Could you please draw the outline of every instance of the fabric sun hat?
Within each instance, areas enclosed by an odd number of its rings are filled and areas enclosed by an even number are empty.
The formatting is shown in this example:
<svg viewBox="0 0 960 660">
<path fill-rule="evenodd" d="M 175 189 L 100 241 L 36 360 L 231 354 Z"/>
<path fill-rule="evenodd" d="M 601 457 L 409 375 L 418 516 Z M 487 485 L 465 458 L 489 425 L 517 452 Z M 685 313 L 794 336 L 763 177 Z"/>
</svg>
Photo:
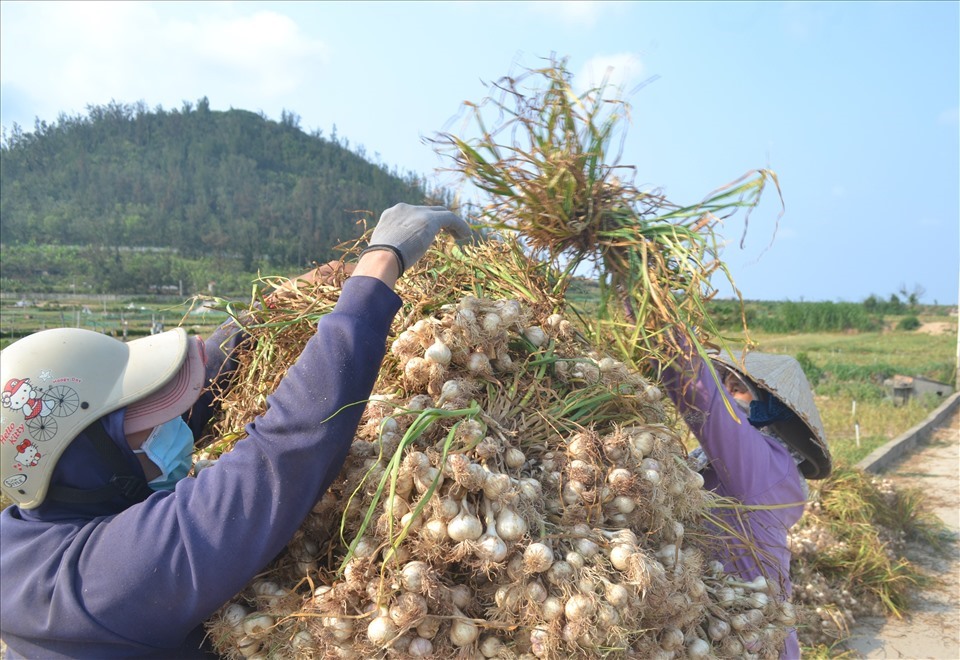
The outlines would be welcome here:
<svg viewBox="0 0 960 660">
<path fill-rule="evenodd" d="M 0 384 L 3 388 L 0 412 L 0 487 L 5 495 L 25 509 L 35 508 L 44 501 L 55 465 L 65 449 L 87 426 L 108 413 L 126 407 L 124 431 L 131 433 L 156 426 L 186 412 L 199 397 L 205 380 L 203 345 L 198 339 L 191 339 L 182 328 L 126 342 L 92 331 L 72 327 L 37 332 L 13 343 L 0 353 Z"/>
<path fill-rule="evenodd" d="M 198 338 L 187 342 L 186 355 L 181 366 L 174 376 L 158 389 L 145 397 L 128 405 L 124 417 L 124 433 L 129 434 L 153 428 L 187 412 L 199 398 L 206 377 L 204 343 Z"/>
<path fill-rule="evenodd" d="M 734 372 L 759 389 L 772 394 L 797 416 L 790 421 L 774 423 L 780 438 L 806 459 L 798 466 L 807 479 L 821 479 L 827 477 L 832 469 L 832 460 L 822 421 L 814 400 L 812 388 L 798 361 L 789 355 L 750 352 L 730 351 L 711 355 L 712 359 Z"/>
</svg>

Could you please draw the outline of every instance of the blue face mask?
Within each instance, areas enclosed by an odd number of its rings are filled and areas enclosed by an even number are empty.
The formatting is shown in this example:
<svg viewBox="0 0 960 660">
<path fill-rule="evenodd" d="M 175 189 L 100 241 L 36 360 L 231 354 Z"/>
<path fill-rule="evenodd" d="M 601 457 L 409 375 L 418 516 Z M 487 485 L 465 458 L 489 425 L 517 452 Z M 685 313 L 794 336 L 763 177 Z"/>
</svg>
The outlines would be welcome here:
<svg viewBox="0 0 960 660">
<path fill-rule="evenodd" d="M 192 466 L 192 454 L 194 450 L 194 438 L 191 430 L 180 416 L 155 428 L 139 449 L 132 452 L 145 454 L 161 471 L 161 475 L 147 483 L 154 491 L 173 490 L 177 482 L 186 477 Z"/>
</svg>

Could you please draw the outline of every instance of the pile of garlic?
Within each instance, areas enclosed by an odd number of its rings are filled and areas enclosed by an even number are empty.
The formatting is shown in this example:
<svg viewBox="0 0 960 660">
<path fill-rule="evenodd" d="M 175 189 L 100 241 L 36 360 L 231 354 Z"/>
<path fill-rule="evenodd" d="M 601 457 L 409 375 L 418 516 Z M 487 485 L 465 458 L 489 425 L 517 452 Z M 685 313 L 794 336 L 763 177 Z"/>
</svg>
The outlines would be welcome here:
<svg viewBox="0 0 960 660">
<path fill-rule="evenodd" d="M 466 295 L 458 304 L 411 322 L 392 342 L 377 393 L 369 404 L 341 476 L 317 504 L 281 559 L 212 618 L 209 628 L 218 652 L 226 657 L 370 658 L 374 657 L 547 658 L 604 655 L 644 658 L 773 657 L 794 617 L 790 603 L 779 603 L 767 581 L 744 583 L 732 579 L 693 542 L 711 498 L 699 474 L 689 469 L 679 437 L 666 425 L 659 388 L 615 360 L 583 348 L 570 322 L 557 313 L 537 319 L 529 307 L 515 300 L 486 300 Z M 419 411 L 447 411 L 411 441 L 409 434 Z M 585 406 L 604 413 L 577 421 Z"/>
<path fill-rule="evenodd" d="M 846 555 L 862 556 L 864 562 L 872 562 L 877 570 L 882 566 L 880 558 L 872 559 L 864 547 L 846 540 L 831 528 L 832 514 L 821 500 L 820 488 L 812 492 L 801 524 L 790 530 L 787 539 L 792 556 L 791 577 L 793 584 L 793 600 L 796 605 L 799 619 L 798 634 L 801 643 L 808 646 L 824 645 L 831 646 L 847 638 L 859 619 L 865 617 L 883 617 L 887 611 L 877 592 L 866 587 L 861 580 L 851 578 L 859 572 L 852 564 L 848 570 L 843 570 L 841 561 L 836 558 Z M 895 567 L 901 560 L 906 534 L 885 527 L 874 520 L 870 530 L 876 535 L 877 550 Z M 897 494 L 889 481 L 873 477 L 867 477 L 887 507 L 897 511 Z M 830 566 L 829 576 L 820 571 L 821 561 Z M 863 496 L 853 491 L 850 495 Z"/>
</svg>

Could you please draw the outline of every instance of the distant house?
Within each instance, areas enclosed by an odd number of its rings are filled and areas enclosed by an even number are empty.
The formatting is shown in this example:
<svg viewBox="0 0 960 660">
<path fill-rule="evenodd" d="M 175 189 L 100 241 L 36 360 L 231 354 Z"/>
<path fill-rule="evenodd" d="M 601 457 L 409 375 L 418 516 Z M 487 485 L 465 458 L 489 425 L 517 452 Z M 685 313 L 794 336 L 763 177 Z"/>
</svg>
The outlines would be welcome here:
<svg viewBox="0 0 960 660">
<path fill-rule="evenodd" d="M 945 398 L 953 393 L 953 386 L 920 376 L 913 377 L 901 375 L 896 375 L 891 378 L 884 380 L 884 386 L 888 392 L 888 396 L 898 405 L 904 404 L 912 397 L 934 396 L 938 398 Z"/>
</svg>

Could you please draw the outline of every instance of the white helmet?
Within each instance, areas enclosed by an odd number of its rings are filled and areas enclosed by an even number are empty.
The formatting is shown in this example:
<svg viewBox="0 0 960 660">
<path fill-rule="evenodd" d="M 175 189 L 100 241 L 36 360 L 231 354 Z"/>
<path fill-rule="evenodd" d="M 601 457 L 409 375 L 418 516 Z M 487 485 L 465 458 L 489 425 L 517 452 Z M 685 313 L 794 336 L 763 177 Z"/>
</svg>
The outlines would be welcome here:
<svg viewBox="0 0 960 660">
<path fill-rule="evenodd" d="M 150 428 L 182 414 L 198 399 L 205 377 L 202 342 L 191 340 L 182 328 L 124 343 L 108 336 L 88 330 L 64 328 L 38 332 L 15 342 L 0 353 L 0 383 L 3 387 L 0 414 L 0 483 L 3 493 L 22 508 L 29 509 L 39 506 L 46 497 L 54 467 L 67 446 L 89 425 L 106 414 L 125 407 L 124 430 L 128 433 Z"/>
</svg>

